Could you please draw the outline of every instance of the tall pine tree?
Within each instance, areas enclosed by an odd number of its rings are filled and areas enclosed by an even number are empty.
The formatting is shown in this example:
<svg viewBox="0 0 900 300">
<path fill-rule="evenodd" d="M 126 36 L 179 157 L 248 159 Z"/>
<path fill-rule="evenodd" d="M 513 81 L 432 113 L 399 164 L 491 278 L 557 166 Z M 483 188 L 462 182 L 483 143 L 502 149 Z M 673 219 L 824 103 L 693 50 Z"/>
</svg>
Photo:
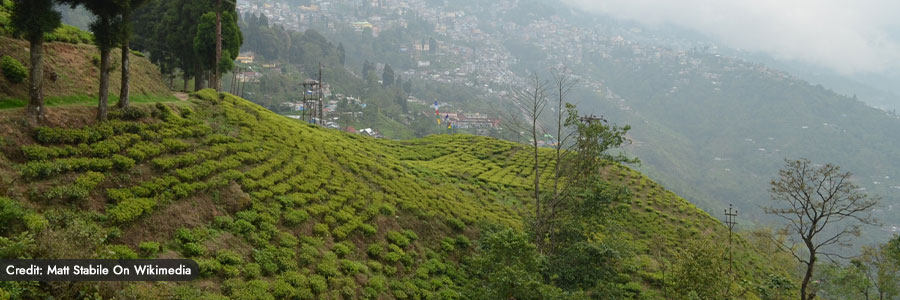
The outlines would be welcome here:
<svg viewBox="0 0 900 300">
<path fill-rule="evenodd" d="M 120 99 L 117 106 L 121 108 L 127 107 L 129 103 L 130 83 L 130 77 L 129 62 L 130 52 L 129 43 L 133 34 L 133 28 L 131 20 L 132 14 L 137 8 L 146 3 L 147 0 L 120 0 L 121 10 L 121 21 L 119 29 L 119 40 L 121 44 L 121 80 Z"/>
<path fill-rule="evenodd" d="M 95 15 L 95 19 L 89 26 L 94 35 L 94 41 L 100 52 L 100 80 L 98 96 L 99 103 L 97 117 L 98 121 L 103 121 L 107 119 L 108 111 L 108 103 L 110 68 L 110 55 L 111 49 L 117 45 L 119 41 L 119 32 L 117 28 L 122 25 L 121 13 L 123 10 L 122 1 L 112 0 L 80 0 L 86 9 Z"/>
<path fill-rule="evenodd" d="M 382 78 L 382 82 L 383 86 L 387 87 L 393 85 L 395 79 L 394 74 L 394 72 L 390 65 L 386 64 L 383 71 Z"/>
<path fill-rule="evenodd" d="M 60 25 L 61 14 L 53 9 L 53 0 L 14 0 L 11 21 L 14 31 L 18 35 L 23 35 L 30 43 L 30 60 L 29 101 L 26 108 L 26 117 L 30 124 L 35 125 L 45 121 L 43 92 L 42 88 L 43 78 L 43 52 L 44 34 L 52 31 Z"/>
</svg>

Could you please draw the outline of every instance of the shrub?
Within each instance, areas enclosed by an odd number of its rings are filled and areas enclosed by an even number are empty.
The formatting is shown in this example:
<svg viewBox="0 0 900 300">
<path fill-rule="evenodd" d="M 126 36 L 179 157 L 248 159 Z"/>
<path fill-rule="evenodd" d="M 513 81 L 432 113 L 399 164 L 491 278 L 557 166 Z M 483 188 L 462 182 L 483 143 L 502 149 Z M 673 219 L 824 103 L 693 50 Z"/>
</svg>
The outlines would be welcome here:
<svg viewBox="0 0 900 300">
<path fill-rule="evenodd" d="M 232 217 L 225 215 L 227 216 L 219 216 L 215 217 L 214 222 L 215 226 L 219 229 L 227 230 L 233 226 L 234 222 L 233 218 L 230 218 Z"/>
<path fill-rule="evenodd" d="M 299 244 L 299 240 L 292 234 L 287 232 L 279 232 L 277 236 L 278 236 L 278 242 L 280 246 L 285 247 L 291 247 L 291 248 L 295 247 Z"/>
<path fill-rule="evenodd" d="M 23 219 L 27 229 L 32 232 L 36 233 L 40 232 L 49 227 L 49 221 L 40 214 L 36 213 L 27 213 Z"/>
<path fill-rule="evenodd" d="M 467 248 L 471 246 L 471 241 L 466 237 L 462 235 L 458 235 L 456 238 L 456 245 L 460 246 L 462 248 Z"/>
<path fill-rule="evenodd" d="M 334 277 L 342 275 L 339 270 L 338 262 L 334 254 L 326 253 L 321 261 L 317 264 L 316 269 L 317 273 L 324 276 L 329 277 Z"/>
<path fill-rule="evenodd" d="M 346 259 L 341 259 L 340 261 L 341 269 L 345 274 L 350 275 L 354 275 L 362 271 L 366 270 L 366 266 L 362 263 Z"/>
<path fill-rule="evenodd" d="M 398 262 L 402 258 L 402 254 L 397 252 L 387 252 L 383 257 L 387 262 L 394 263 Z"/>
<path fill-rule="evenodd" d="M 206 251 L 206 247 L 198 243 L 190 242 L 182 245 L 182 249 L 181 253 L 186 257 L 203 256 Z"/>
<path fill-rule="evenodd" d="M 257 278 L 261 276 L 261 267 L 259 264 L 255 263 L 250 263 L 245 265 L 244 264 L 243 272 L 247 278 Z"/>
<path fill-rule="evenodd" d="M 138 247 L 144 257 L 149 257 L 147 258 L 155 257 L 158 252 L 159 252 L 161 248 L 159 243 L 154 241 L 144 241 L 146 242 L 141 242 Z"/>
<path fill-rule="evenodd" d="M 79 154 L 80 152 L 78 148 L 68 145 L 60 147 L 50 147 L 39 145 L 26 145 L 21 148 L 24 154 L 29 161 L 34 160 L 44 160 L 52 158 L 71 156 Z"/>
<path fill-rule="evenodd" d="M 94 66 L 98 68 L 100 67 L 101 59 L 100 55 L 96 54 L 91 57 L 91 61 Z"/>
<path fill-rule="evenodd" d="M 342 243 L 337 243 L 333 246 L 332 251 L 340 257 L 343 257 L 351 253 L 351 246 L 347 245 L 350 243 L 344 242 L 340 242 Z"/>
<path fill-rule="evenodd" d="M 276 298 L 269 292 L 269 284 L 267 281 L 259 280 L 253 280 L 246 282 L 226 281 L 226 287 L 230 294 L 230 299 L 253 300 L 273 300 Z"/>
<path fill-rule="evenodd" d="M 390 242 L 400 247 L 405 247 L 409 245 L 410 241 L 408 237 L 401 233 L 396 231 L 389 231 L 386 236 L 386 239 Z"/>
<path fill-rule="evenodd" d="M 228 278 L 235 278 L 240 276 L 241 274 L 241 269 L 237 266 L 225 265 L 227 266 L 221 266 L 221 270 L 223 275 Z M 216 262 L 218 264 L 219 264 L 217 260 Z"/>
<path fill-rule="evenodd" d="M 377 232 L 377 228 L 373 225 L 369 224 L 361 224 L 359 227 L 365 235 L 370 236 L 376 233 Z"/>
<path fill-rule="evenodd" d="M 233 251 L 229 250 L 219 250 L 216 257 L 219 262 L 224 265 L 238 265 L 243 264 L 243 258 L 237 253 Z"/>
<path fill-rule="evenodd" d="M 450 218 L 447 220 L 447 224 L 453 229 L 457 231 L 461 231 L 466 228 L 465 227 L 465 223 L 459 219 L 457 218 Z"/>
<path fill-rule="evenodd" d="M 418 239 L 418 236 L 413 230 L 409 229 L 408 229 L 403 231 L 404 236 L 408 238 L 410 241 L 414 241 Z"/>
<path fill-rule="evenodd" d="M 59 159 L 52 161 L 35 161 L 27 162 L 22 168 L 22 176 L 28 179 L 38 179 L 47 178 L 62 173 L 72 171 L 83 171 L 87 170 L 96 171 L 106 171 L 113 167 L 113 162 L 107 159 L 93 158 L 71 158 Z"/>
<path fill-rule="evenodd" d="M 89 171 L 75 178 L 75 185 L 85 189 L 90 190 L 97 186 L 101 182 L 105 179 L 105 175 L 103 173 Z"/>
<path fill-rule="evenodd" d="M 3 74 L 6 79 L 12 83 L 16 84 L 24 81 L 27 76 L 28 69 L 17 60 L 5 54 L 0 61 L 0 69 L 2 69 Z"/>
<path fill-rule="evenodd" d="M 304 244 L 300 249 L 299 258 L 298 256 L 300 264 L 308 265 L 317 260 L 319 256 L 319 252 L 316 247 L 308 244 Z"/>
<path fill-rule="evenodd" d="M 446 252 L 453 252 L 455 248 L 454 245 L 454 239 L 447 237 L 445 237 L 441 242 L 441 249 Z"/>
<path fill-rule="evenodd" d="M 319 236 L 327 236 L 329 232 L 329 228 L 327 224 L 321 223 L 316 223 L 314 226 L 313 230 L 314 234 L 318 235 Z"/>
<path fill-rule="evenodd" d="M 219 272 L 222 268 L 222 265 L 217 261 L 213 259 L 203 258 L 201 259 L 197 259 L 196 261 L 198 265 L 200 274 L 201 276 L 208 277 L 212 276 Z"/>
<path fill-rule="evenodd" d="M 139 255 L 130 248 L 124 245 L 111 245 L 106 247 L 100 254 L 100 258 L 111 259 L 137 259 Z"/>
<path fill-rule="evenodd" d="M 127 222 L 135 219 L 145 213 L 149 213 L 156 204 L 156 200 L 149 198 L 131 198 L 120 202 L 115 206 L 107 211 L 107 214 L 113 221 L 121 223 Z"/>
<path fill-rule="evenodd" d="M 309 280 L 310 286 L 314 292 L 319 293 L 326 291 L 328 287 L 326 278 L 320 275 L 317 274 L 309 276 Z"/>
<path fill-rule="evenodd" d="M 303 209 L 289 209 L 283 216 L 285 224 L 289 226 L 293 226 L 298 225 L 304 222 L 310 215 Z"/>
<path fill-rule="evenodd" d="M 257 229 L 256 228 L 252 223 L 251 223 L 246 220 L 242 219 L 235 221 L 232 230 L 238 233 L 243 234 L 247 234 Z"/>
<path fill-rule="evenodd" d="M 58 143 L 65 144 L 88 143 L 92 143 L 108 137 L 114 133 L 111 128 L 98 126 L 94 128 L 72 129 L 60 128 L 40 127 L 35 130 L 35 139 L 42 144 L 49 144 Z"/>
<path fill-rule="evenodd" d="M 116 154 L 117 155 L 113 155 L 112 160 L 113 165 L 117 170 L 121 171 L 125 171 L 129 170 L 133 168 L 135 164 L 134 160 L 125 156 L 120 155 Z"/>
<path fill-rule="evenodd" d="M 278 299 L 293 299 L 298 294 L 298 290 L 293 286 L 287 282 L 281 279 L 275 281 L 272 285 L 272 295 Z"/>
<path fill-rule="evenodd" d="M 379 243 L 374 243 L 376 244 L 370 244 L 367 248 L 367 252 L 370 256 L 374 258 L 378 258 L 384 253 L 384 249 L 383 245 Z"/>
<path fill-rule="evenodd" d="M 63 24 L 51 32 L 45 33 L 44 36 L 45 42 L 61 42 L 74 44 L 85 43 L 92 43 L 93 36 L 91 34 L 71 25 Z"/>
<path fill-rule="evenodd" d="M 129 107 L 111 110 L 109 114 L 110 119 L 131 120 L 139 120 L 148 117 L 149 113 L 145 110 L 139 107 L 129 106 Z"/>
</svg>

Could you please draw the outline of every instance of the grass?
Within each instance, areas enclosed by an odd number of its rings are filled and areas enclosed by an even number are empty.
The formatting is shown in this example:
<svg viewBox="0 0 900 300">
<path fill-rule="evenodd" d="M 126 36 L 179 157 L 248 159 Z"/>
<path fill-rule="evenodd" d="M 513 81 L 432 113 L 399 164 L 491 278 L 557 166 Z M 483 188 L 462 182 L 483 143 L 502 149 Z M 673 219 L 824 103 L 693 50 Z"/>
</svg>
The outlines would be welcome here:
<svg viewBox="0 0 900 300">
<path fill-rule="evenodd" d="M 71 95 L 73 96 L 47 97 L 45 100 L 45 106 L 79 105 L 83 105 L 94 106 L 98 105 L 98 100 L 95 96 L 85 95 Z M 132 103 L 146 103 L 165 102 L 178 101 L 178 99 L 173 96 L 133 95 L 129 98 Z M 0 101 L 0 110 L 25 107 L 27 104 L 27 100 L 13 99 L 4 99 Z M 111 107 L 118 103 L 119 99 L 117 95 L 110 95 L 109 100 L 109 106 Z"/>
<path fill-rule="evenodd" d="M 57 98 L 64 98 L 68 102 L 73 95 L 92 95 L 96 98 L 99 87 L 99 70 L 92 61 L 93 57 L 97 55 L 98 51 L 95 46 L 88 44 L 75 44 L 59 42 L 45 42 L 43 90 L 45 97 L 49 100 Z M 170 89 L 166 85 L 157 67 L 146 58 L 131 54 L 130 68 L 131 76 L 130 82 L 132 95 L 164 95 L 170 93 Z M 0 36 L 0 53 L 11 56 L 29 67 L 28 42 L 21 40 Z M 27 82 L 12 84 L 0 76 L 0 103 L 9 102 L 11 98 L 20 100 L 29 98 L 28 86 Z M 121 75 L 119 67 L 110 71 L 110 95 L 118 95 Z M 114 63 L 120 61 L 121 55 L 119 49 L 113 49 L 110 57 Z M 11 104 L 0 104 L 5 107 Z"/>
</svg>

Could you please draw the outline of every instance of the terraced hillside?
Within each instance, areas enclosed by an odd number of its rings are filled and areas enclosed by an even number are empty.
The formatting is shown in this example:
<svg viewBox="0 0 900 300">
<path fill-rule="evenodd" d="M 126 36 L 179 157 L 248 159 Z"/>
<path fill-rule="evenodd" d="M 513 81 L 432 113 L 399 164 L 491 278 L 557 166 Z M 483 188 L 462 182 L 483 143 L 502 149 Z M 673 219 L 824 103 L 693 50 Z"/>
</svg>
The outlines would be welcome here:
<svg viewBox="0 0 900 300">
<path fill-rule="evenodd" d="M 238 97 L 203 90 L 188 102 L 138 104 L 134 110 L 116 112 L 111 122 L 90 124 L 90 111 L 78 106 L 57 108 L 68 111 L 69 125 L 25 130 L 15 110 L 0 111 L 0 188 L 4 193 L 0 200 L 0 258 L 25 257 L 60 258 L 87 257 L 112 258 L 158 257 L 165 258 L 187 257 L 197 260 L 202 270 L 201 279 L 186 283 L 0 283 L 0 293 L 29 299 L 51 294 L 61 299 L 91 296 L 126 299 L 358 299 L 465 299 L 468 285 L 477 284 L 468 259 L 484 250 L 479 243 L 483 228 L 502 226 L 522 231 L 531 211 L 529 182 L 532 182 L 528 149 L 514 143 L 466 135 L 443 135 L 408 141 L 379 140 L 328 130 L 282 117 Z M 616 204 L 609 217 L 635 252 L 619 276 L 632 293 L 647 298 L 660 298 L 667 262 L 686 241 L 703 238 L 723 240 L 725 229 L 717 220 L 633 170 L 618 165 L 605 169 L 605 178 L 630 190 L 630 198 Z M 739 281 L 751 300 L 770 275 L 784 274 L 782 269 L 741 238 L 735 253 Z M 547 178 L 553 165 L 543 165 Z"/>
</svg>

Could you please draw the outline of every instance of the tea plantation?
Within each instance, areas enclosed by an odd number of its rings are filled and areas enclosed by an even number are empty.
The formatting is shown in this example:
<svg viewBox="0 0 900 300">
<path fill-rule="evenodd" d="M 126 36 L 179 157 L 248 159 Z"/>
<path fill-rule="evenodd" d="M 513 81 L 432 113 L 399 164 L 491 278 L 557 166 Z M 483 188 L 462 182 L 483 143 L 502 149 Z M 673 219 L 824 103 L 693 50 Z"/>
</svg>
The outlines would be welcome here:
<svg viewBox="0 0 900 300">
<path fill-rule="evenodd" d="M 533 210 L 529 189 L 533 177 L 528 147 L 489 138 L 464 135 L 442 135 L 407 141 L 378 140 L 329 130 L 279 116 L 244 99 L 204 89 L 187 102 L 136 104 L 132 110 L 115 112 L 111 121 L 70 128 L 40 128 L 29 130 L 14 121 L 13 111 L 0 111 L 0 150 L 0 225 L 0 258 L 192 258 L 201 266 L 201 278 L 187 283 L 155 282 L 68 283 L 0 282 L 0 298 L 43 298 L 48 294 L 60 299 L 467 299 L 470 286 L 479 284 L 472 274 L 471 258 L 481 253 L 484 228 L 508 228 L 522 233 Z M 611 205 L 608 223 L 635 254 L 625 261 L 618 281 L 636 298 L 662 298 L 666 265 L 686 241 L 698 240 L 727 246 L 727 230 L 719 221 L 630 168 L 614 165 L 605 170 L 604 176 L 610 183 L 626 187 L 629 198 Z M 763 279 L 785 271 L 746 239 L 736 238 L 736 283 L 746 291 L 743 297 L 753 299 L 762 293 Z M 543 178 L 551 178 L 553 164 L 545 162 Z M 551 151 L 541 152 L 550 163 Z"/>
</svg>

